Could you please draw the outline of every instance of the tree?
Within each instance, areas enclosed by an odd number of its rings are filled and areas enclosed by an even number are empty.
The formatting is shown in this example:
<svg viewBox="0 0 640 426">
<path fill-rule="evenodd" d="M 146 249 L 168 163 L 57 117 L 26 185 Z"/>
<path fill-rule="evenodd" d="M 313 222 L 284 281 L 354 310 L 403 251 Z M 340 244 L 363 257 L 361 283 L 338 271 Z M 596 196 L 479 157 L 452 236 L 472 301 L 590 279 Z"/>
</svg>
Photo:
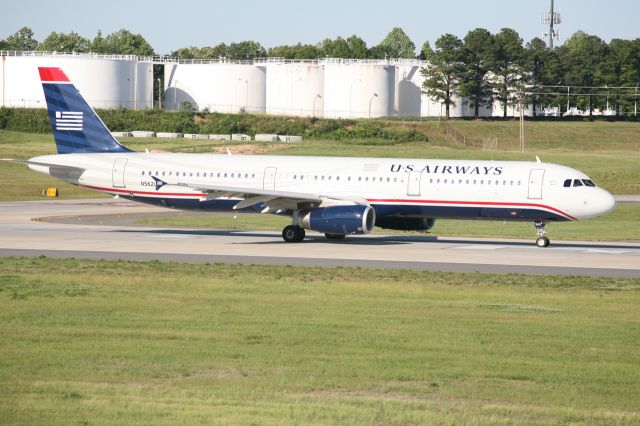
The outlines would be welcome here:
<svg viewBox="0 0 640 426">
<path fill-rule="evenodd" d="M 520 84 L 524 76 L 524 67 L 525 59 L 523 41 L 515 30 L 504 28 L 493 37 L 494 40 L 492 64 L 491 69 L 494 79 L 493 96 L 502 104 L 503 110 L 503 117 L 507 118 L 507 111 L 508 107 L 518 104 L 518 93 Z"/>
<path fill-rule="evenodd" d="M 351 54 L 349 46 L 347 41 L 339 36 L 336 40 L 332 40 L 328 38 L 322 41 L 321 48 L 325 56 L 335 58 L 350 58 Z"/>
<path fill-rule="evenodd" d="M 100 30 L 93 40 L 91 50 L 97 53 L 112 54 L 134 55 L 143 56 L 154 56 L 154 51 L 150 44 L 139 34 L 134 34 L 124 29 L 122 29 L 103 38 Z"/>
<path fill-rule="evenodd" d="M 250 40 L 246 40 L 238 43 L 231 43 L 228 47 L 226 56 L 230 59 L 235 60 L 249 60 L 257 58 L 266 57 L 266 50 L 262 47 L 260 43 L 255 41 Z"/>
<path fill-rule="evenodd" d="M 24 51 L 32 51 L 36 49 L 38 45 L 38 41 L 34 39 L 34 33 L 30 28 L 25 26 L 21 28 L 15 33 L 9 36 L 5 41 L 5 49 L 9 50 Z"/>
<path fill-rule="evenodd" d="M 493 38 L 490 32 L 485 29 L 478 28 L 469 32 L 465 37 L 463 43 L 463 62 L 465 65 L 463 72 L 462 83 L 460 87 L 460 94 L 468 98 L 468 102 L 474 110 L 474 117 L 479 118 L 479 107 L 492 104 L 492 97 L 491 82 L 487 76 L 491 68 L 494 55 L 494 45 Z"/>
<path fill-rule="evenodd" d="M 74 52 L 87 52 L 91 50 L 91 41 L 74 32 L 68 34 L 52 32 L 38 47 L 37 50 L 42 51 Z"/>
<path fill-rule="evenodd" d="M 606 57 L 608 48 L 605 42 L 597 36 L 592 36 L 582 31 L 578 31 L 567 40 L 564 45 L 557 49 L 559 56 L 564 67 L 564 80 L 567 85 L 584 87 L 587 93 L 584 97 L 578 98 L 578 106 L 583 108 L 586 99 L 588 102 L 589 116 L 592 117 L 594 106 L 593 88 L 607 83 L 603 71 L 604 58 Z"/>
<path fill-rule="evenodd" d="M 603 77 L 609 85 L 624 87 L 636 87 L 640 81 L 640 39 L 628 40 L 614 39 L 609 44 L 604 66 L 605 74 Z M 636 104 L 637 100 L 618 96 L 613 96 L 613 102 L 615 103 L 616 115 L 621 115 L 621 108 L 626 108 Z"/>
<path fill-rule="evenodd" d="M 434 100 L 439 101 L 446 106 L 446 117 L 450 119 L 450 106 L 456 106 L 453 97 L 459 94 L 460 77 L 463 71 L 463 43 L 459 38 L 451 34 L 445 34 L 438 39 L 435 44 L 436 50 L 432 50 L 428 42 L 423 45 L 422 52 L 429 64 L 421 69 L 421 73 L 425 78 L 422 87 L 422 92 Z"/>
<path fill-rule="evenodd" d="M 353 35 L 347 39 L 347 43 L 350 53 L 350 57 L 356 59 L 363 59 L 367 57 L 368 53 L 366 42 L 362 39 L 355 35 Z"/>
<path fill-rule="evenodd" d="M 316 59 L 324 56 L 321 48 L 315 45 L 298 43 L 297 45 L 292 46 L 286 45 L 273 47 L 268 50 L 267 57 L 278 57 L 288 59 Z"/>
<path fill-rule="evenodd" d="M 379 45 L 385 53 L 389 53 L 389 56 L 395 58 L 415 58 L 415 45 L 404 31 L 399 27 L 394 27 L 387 35 L 383 41 Z"/>
</svg>

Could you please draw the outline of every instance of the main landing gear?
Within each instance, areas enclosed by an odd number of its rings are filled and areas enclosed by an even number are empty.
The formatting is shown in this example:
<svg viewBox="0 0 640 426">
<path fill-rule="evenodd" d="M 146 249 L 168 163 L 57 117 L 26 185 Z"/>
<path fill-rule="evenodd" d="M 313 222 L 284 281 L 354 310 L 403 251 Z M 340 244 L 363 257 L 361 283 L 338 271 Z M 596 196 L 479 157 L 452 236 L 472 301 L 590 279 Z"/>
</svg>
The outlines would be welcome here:
<svg viewBox="0 0 640 426">
<path fill-rule="evenodd" d="M 288 225 L 283 229 L 282 233 L 282 237 L 285 242 L 301 242 L 305 237 L 305 231 L 302 227 L 293 225 Z"/>
<path fill-rule="evenodd" d="M 550 241 L 546 234 L 546 229 L 545 229 L 547 222 L 543 220 L 540 220 L 533 223 L 536 229 L 537 234 L 536 243 L 537 246 L 543 248 L 550 246 Z"/>
</svg>

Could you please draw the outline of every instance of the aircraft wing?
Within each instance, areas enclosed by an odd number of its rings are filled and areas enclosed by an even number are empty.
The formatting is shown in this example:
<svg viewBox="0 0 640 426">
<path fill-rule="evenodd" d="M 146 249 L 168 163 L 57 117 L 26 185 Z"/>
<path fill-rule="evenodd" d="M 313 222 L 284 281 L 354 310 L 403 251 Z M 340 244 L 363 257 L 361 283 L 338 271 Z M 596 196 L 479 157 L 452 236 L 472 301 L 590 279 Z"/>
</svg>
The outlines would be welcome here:
<svg viewBox="0 0 640 426">
<path fill-rule="evenodd" d="M 353 197 L 337 197 L 329 195 L 304 193 L 254 188 L 248 188 L 203 184 L 179 183 L 174 185 L 186 187 L 204 192 L 206 195 L 202 197 L 201 201 L 211 200 L 223 197 L 234 198 L 243 198 L 234 207 L 235 210 L 246 208 L 261 203 L 266 206 L 263 212 L 292 209 L 300 209 L 322 207 L 332 205 L 368 205 L 369 203 L 364 199 Z"/>
</svg>

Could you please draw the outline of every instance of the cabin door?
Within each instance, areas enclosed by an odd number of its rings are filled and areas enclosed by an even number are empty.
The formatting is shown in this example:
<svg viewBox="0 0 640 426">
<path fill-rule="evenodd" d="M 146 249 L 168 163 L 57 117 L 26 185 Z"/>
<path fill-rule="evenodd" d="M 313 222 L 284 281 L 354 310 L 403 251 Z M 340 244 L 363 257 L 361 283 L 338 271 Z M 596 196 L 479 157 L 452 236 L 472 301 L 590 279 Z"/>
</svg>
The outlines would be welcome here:
<svg viewBox="0 0 640 426">
<path fill-rule="evenodd" d="M 275 183 L 277 168 L 273 167 L 266 167 L 264 172 L 263 185 L 263 189 L 268 190 L 275 190 Z"/>
<path fill-rule="evenodd" d="M 545 170 L 543 169 L 531 169 L 530 174 L 528 188 L 528 199 L 542 199 L 542 189 Z"/>
<path fill-rule="evenodd" d="M 420 187 L 421 183 L 421 178 L 422 172 L 410 172 L 408 176 L 408 180 L 407 195 L 410 196 L 421 196 L 421 191 Z"/>
<path fill-rule="evenodd" d="M 114 161 L 112 172 L 112 180 L 114 188 L 125 188 L 125 168 L 128 160 L 125 158 L 119 158 Z"/>
</svg>

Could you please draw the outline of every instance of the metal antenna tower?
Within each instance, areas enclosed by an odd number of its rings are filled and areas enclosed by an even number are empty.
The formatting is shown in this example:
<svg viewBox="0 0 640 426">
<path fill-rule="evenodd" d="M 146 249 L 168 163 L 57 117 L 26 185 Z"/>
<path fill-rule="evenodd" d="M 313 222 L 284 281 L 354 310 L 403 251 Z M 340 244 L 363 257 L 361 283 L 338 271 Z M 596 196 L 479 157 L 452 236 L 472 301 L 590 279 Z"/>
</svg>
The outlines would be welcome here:
<svg viewBox="0 0 640 426">
<path fill-rule="evenodd" d="M 548 45 L 549 49 L 553 50 L 554 37 L 557 41 L 559 38 L 559 32 L 554 29 L 554 25 L 558 25 L 562 23 L 561 15 L 554 10 L 554 0 L 551 0 L 550 8 L 550 12 L 542 13 L 541 18 L 541 23 L 549 26 L 549 32 L 543 34 L 543 37 L 548 37 Z"/>
</svg>

